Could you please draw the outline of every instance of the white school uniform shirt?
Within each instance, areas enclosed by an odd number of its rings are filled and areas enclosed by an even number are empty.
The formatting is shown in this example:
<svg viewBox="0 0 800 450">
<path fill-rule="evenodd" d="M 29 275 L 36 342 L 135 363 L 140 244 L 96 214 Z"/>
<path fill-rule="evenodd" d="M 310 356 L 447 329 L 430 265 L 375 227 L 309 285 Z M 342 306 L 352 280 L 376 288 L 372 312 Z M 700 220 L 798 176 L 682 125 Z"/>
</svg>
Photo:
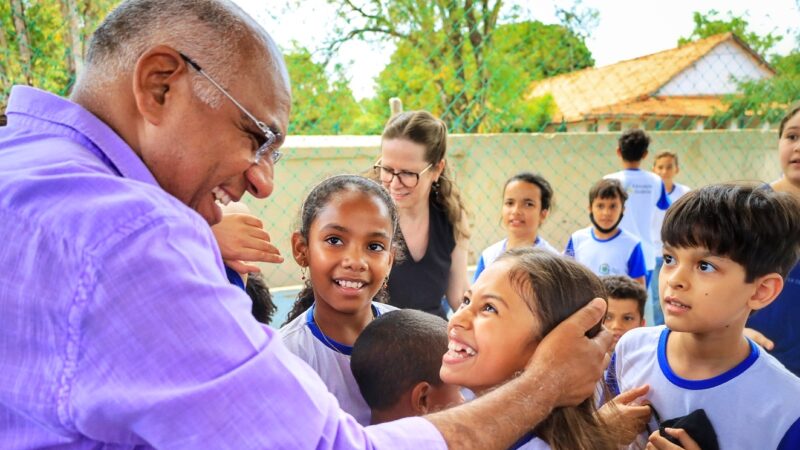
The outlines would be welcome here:
<svg viewBox="0 0 800 450">
<path fill-rule="evenodd" d="M 626 275 L 632 278 L 644 277 L 646 270 L 641 242 L 637 237 L 619 227 L 615 236 L 605 240 L 601 240 L 594 235 L 592 226 L 579 230 L 572 234 L 567 244 L 564 254 L 574 259 L 590 269 L 594 273 L 600 276 L 611 275 Z"/>
<path fill-rule="evenodd" d="M 481 254 L 477 263 L 475 273 L 472 281 L 475 282 L 482 271 L 492 263 L 502 254 L 506 251 L 508 238 L 506 238 L 487 247 Z M 538 235 L 532 247 L 548 251 L 554 254 L 559 254 L 559 252 L 543 238 Z"/>
<path fill-rule="evenodd" d="M 663 248 L 663 243 L 661 240 L 661 230 L 665 216 L 666 210 L 657 209 L 653 217 L 653 226 L 651 231 L 653 238 L 655 256 L 657 258 L 662 256 Z M 667 194 L 669 200 L 671 205 L 682 196 L 692 189 L 687 186 L 674 182 L 672 191 Z"/>
<path fill-rule="evenodd" d="M 671 331 L 664 326 L 636 328 L 624 334 L 618 343 L 611 364 L 616 380 L 607 380 L 614 393 L 647 384 L 651 387 L 646 396 L 662 421 L 684 416 L 698 409 L 704 409 L 714 429 L 721 449 L 800 449 L 800 380 L 772 356 L 750 340 L 750 354 L 745 360 L 727 372 L 707 380 L 689 380 L 681 378 L 673 372 L 666 355 L 666 344 Z M 654 430 L 657 424 L 651 419 L 650 429 Z"/>
<path fill-rule="evenodd" d="M 361 394 L 350 367 L 350 356 L 352 352 L 352 347 L 341 344 L 324 335 L 313 320 L 314 304 L 308 310 L 281 328 L 279 332 L 285 345 L 290 351 L 298 356 L 311 366 L 325 383 L 329 390 L 337 399 L 342 410 L 350 414 L 362 425 L 366 426 L 370 424 L 371 416 L 371 411 Z M 387 304 L 372 302 L 373 313 L 376 317 L 386 312 L 398 309 Z"/>
<path fill-rule="evenodd" d="M 653 270 L 656 262 L 652 231 L 653 216 L 657 210 L 666 210 L 670 203 L 663 182 L 659 176 L 651 172 L 639 169 L 626 169 L 605 176 L 606 179 L 611 178 L 619 180 L 628 194 L 628 198 L 625 203 L 625 209 L 620 227 L 637 237 L 641 240 L 647 271 Z"/>
</svg>

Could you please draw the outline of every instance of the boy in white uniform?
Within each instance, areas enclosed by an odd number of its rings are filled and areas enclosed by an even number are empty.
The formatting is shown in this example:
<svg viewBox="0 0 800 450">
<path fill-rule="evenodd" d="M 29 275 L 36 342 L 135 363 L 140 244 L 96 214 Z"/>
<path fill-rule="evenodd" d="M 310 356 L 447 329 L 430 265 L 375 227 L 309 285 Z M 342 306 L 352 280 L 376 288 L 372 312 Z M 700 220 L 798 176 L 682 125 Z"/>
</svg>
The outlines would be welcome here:
<svg viewBox="0 0 800 450">
<path fill-rule="evenodd" d="M 789 195 L 754 186 L 729 184 L 708 186 L 686 194 L 667 211 L 662 234 L 664 245 L 664 265 L 660 276 L 661 300 L 667 325 L 630 330 L 619 340 L 611 365 L 621 390 L 645 384 L 651 385 L 647 397 L 660 420 L 680 419 L 701 408 L 708 416 L 721 449 L 798 449 L 800 443 L 800 381 L 773 357 L 744 336 L 743 329 L 749 315 L 769 305 L 783 289 L 784 278 L 800 257 L 800 203 Z M 657 430 L 650 435 L 650 442 L 663 446 L 666 438 Z M 688 444 L 688 438 L 679 432 L 674 434 L 685 448 Z"/>
<path fill-rule="evenodd" d="M 624 229 L 641 240 L 647 272 L 646 277 L 646 286 L 649 282 L 656 263 L 656 256 L 653 245 L 652 227 L 653 217 L 657 210 L 666 210 L 670 205 L 664 185 L 661 179 L 654 173 L 640 169 L 641 162 L 647 156 L 650 139 L 644 131 L 639 129 L 631 129 L 624 132 L 619 139 L 616 151 L 624 170 L 606 175 L 604 178 L 612 178 L 620 181 L 628 196 L 625 206 L 626 213 L 620 225 Z"/>
<path fill-rule="evenodd" d="M 644 285 L 645 279 L 645 264 L 640 240 L 619 226 L 625 211 L 624 205 L 627 195 L 618 180 L 604 179 L 599 181 L 589 191 L 589 213 L 592 226 L 577 231 L 572 234 L 564 252 L 565 255 L 578 261 L 599 276 L 614 275 L 626 275 Z"/>
<path fill-rule="evenodd" d="M 678 154 L 666 150 L 658 153 L 654 159 L 653 171 L 662 179 L 670 204 L 675 203 L 681 196 L 690 191 L 689 187 L 674 181 L 675 176 L 680 172 Z M 657 209 L 653 217 L 652 233 L 656 260 L 656 264 L 648 292 L 650 297 L 653 316 L 652 325 L 661 325 L 665 322 L 659 304 L 658 277 L 663 261 L 662 255 L 661 229 L 666 211 Z"/>
</svg>

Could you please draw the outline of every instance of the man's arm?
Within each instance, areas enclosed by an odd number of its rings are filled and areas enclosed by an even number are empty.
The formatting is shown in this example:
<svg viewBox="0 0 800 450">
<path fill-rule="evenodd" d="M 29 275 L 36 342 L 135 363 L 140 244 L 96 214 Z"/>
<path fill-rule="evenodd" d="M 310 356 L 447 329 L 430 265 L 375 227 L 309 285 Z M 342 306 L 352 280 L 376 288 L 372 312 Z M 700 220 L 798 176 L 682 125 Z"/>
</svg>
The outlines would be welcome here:
<svg viewBox="0 0 800 450">
<path fill-rule="evenodd" d="M 521 436 L 532 429 L 549 415 L 554 407 L 576 405 L 592 395 L 607 363 L 607 353 L 612 341 L 612 335 L 604 330 L 593 339 L 588 339 L 584 334 L 599 322 L 606 312 L 605 301 L 596 298 L 592 303 L 575 313 L 552 331 L 540 343 L 523 374 L 493 391 L 464 405 L 427 416 L 445 438 L 449 448 L 458 449 L 507 449 Z"/>
</svg>

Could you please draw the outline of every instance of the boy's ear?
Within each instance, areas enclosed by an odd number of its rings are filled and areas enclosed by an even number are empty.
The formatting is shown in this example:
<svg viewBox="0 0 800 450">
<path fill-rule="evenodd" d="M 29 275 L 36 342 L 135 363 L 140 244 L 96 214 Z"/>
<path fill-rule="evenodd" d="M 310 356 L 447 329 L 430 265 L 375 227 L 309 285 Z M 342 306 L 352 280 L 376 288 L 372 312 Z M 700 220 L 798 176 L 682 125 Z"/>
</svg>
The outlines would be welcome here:
<svg viewBox="0 0 800 450">
<path fill-rule="evenodd" d="M 308 257 L 307 255 L 308 247 L 307 243 L 305 239 L 299 231 L 294 231 L 291 237 L 291 245 L 293 256 L 298 265 L 302 267 L 308 267 Z"/>
<path fill-rule="evenodd" d="M 545 209 L 540 211 L 540 225 L 545 223 L 544 222 L 549 214 L 549 209 Z"/>
<path fill-rule="evenodd" d="M 412 410 L 418 415 L 426 415 L 430 410 L 429 398 L 431 386 L 428 382 L 418 382 L 412 389 L 411 394 L 411 402 Z"/>
<path fill-rule="evenodd" d="M 754 282 L 756 290 L 748 301 L 748 306 L 753 310 L 763 309 L 774 301 L 783 289 L 784 283 L 783 277 L 782 277 L 777 273 L 771 273 L 758 278 Z"/>
</svg>

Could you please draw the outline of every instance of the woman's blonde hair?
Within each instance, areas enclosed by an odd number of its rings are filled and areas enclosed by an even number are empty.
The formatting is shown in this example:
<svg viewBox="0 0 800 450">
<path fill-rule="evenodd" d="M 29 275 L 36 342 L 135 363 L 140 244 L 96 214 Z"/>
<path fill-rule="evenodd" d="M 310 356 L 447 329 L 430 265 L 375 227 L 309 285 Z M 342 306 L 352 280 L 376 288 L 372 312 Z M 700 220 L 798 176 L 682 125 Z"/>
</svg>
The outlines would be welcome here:
<svg viewBox="0 0 800 450">
<path fill-rule="evenodd" d="M 408 111 L 396 115 L 387 122 L 382 136 L 382 140 L 397 139 L 405 139 L 425 147 L 424 159 L 429 163 L 435 165 L 445 159 L 447 146 L 447 127 L 444 122 L 426 111 Z M 443 208 L 449 221 L 452 225 L 455 241 L 469 238 L 469 231 L 466 219 L 467 212 L 459 191 L 450 176 L 449 165 L 445 164 L 444 170 L 431 191 L 430 201 Z"/>
</svg>

